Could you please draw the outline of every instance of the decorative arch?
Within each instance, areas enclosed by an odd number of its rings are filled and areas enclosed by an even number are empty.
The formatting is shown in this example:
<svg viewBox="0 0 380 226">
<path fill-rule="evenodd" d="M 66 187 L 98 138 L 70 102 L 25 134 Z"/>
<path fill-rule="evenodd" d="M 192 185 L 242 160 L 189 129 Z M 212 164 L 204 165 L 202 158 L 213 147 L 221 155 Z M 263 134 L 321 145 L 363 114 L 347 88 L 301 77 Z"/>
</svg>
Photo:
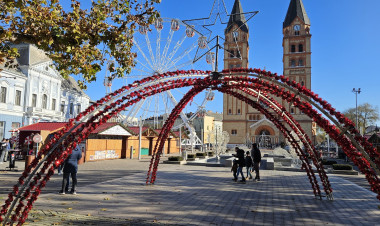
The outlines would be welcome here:
<svg viewBox="0 0 380 226">
<path fill-rule="evenodd" d="M 306 156 L 306 152 L 309 154 L 323 185 L 326 195 L 330 196 L 332 191 L 327 177 L 311 144 L 310 140 L 299 125 L 286 110 L 286 109 L 269 96 L 274 95 L 291 104 L 311 118 L 322 128 L 339 144 L 347 155 L 359 168 L 366 176 L 372 190 L 378 194 L 377 198 L 380 200 L 380 181 L 378 177 L 380 173 L 380 154 L 366 139 L 362 137 L 352 122 L 316 94 L 297 83 L 277 74 L 258 69 L 239 69 L 224 70 L 220 73 L 196 70 L 168 72 L 151 76 L 123 87 L 99 100 L 73 119 L 49 141 L 43 147 L 34 161 L 24 171 L 5 202 L 0 211 L 0 220 L 3 224 L 12 223 L 24 223 L 34 203 L 57 167 L 71 154 L 72 150 L 94 130 L 113 116 L 145 98 L 171 89 L 183 87 L 193 87 L 178 104 L 168 119 L 159 135 L 148 172 L 147 182 L 154 183 L 158 166 L 159 159 L 163 146 L 162 142 L 173 124 L 173 119 L 194 96 L 206 88 L 211 88 L 231 95 L 249 104 L 263 113 L 285 136 L 295 148 L 310 181 L 315 195 L 321 197 L 318 181 L 311 167 L 310 161 Z M 267 109 L 258 104 L 259 100 L 265 103 L 270 108 Z M 298 143 L 298 139 L 307 147 L 303 151 Z M 250 94 L 245 96 L 240 93 Z"/>
</svg>

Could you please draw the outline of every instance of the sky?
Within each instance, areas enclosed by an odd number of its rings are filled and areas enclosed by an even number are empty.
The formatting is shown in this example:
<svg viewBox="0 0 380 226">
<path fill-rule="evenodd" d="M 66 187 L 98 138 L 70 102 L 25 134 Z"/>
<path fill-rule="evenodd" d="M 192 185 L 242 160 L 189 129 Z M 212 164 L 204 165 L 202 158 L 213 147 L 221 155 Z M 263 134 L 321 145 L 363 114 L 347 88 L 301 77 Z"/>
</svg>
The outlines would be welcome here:
<svg viewBox="0 0 380 226">
<path fill-rule="evenodd" d="M 321 97 L 331 103 L 333 107 L 340 111 L 355 107 L 355 95 L 352 91 L 353 88 L 361 88 L 362 92 L 358 96 L 358 105 L 367 102 L 376 107 L 380 106 L 380 101 L 378 97 L 380 80 L 380 22 L 380 0 L 359 1 L 355 0 L 317 0 L 303 0 L 304 5 L 311 22 L 311 42 L 312 82 L 311 89 Z M 285 18 L 290 0 L 241 0 L 242 7 L 245 12 L 258 11 L 260 12 L 248 22 L 250 51 L 249 56 L 249 67 L 254 68 L 263 68 L 279 74 L 283 74 L 282 53 L 282 24 Z M 163 0 L 157 7 L 162 17 L 179 19 L 184 20 L 207 17 L 210 13 L 214 0 Z M 94 100 L 100 99 L 106 93 L 103 84 L 103 79 L 99 79 L 96 83 L 90 84 L 86 93 Z M 222 113 L 222 94 L 217 94 L 215 100 L 208 103 L 206 108 Z M 226 25 L 218 24 L 213 34 L 222 34 Z M 234 0 L 225 0 L 225 4 L 229 14 L 231 12 Z M 104 70 L 98 77 L 104 76 Z M 126 83 L 120 81 L 116 83 Z"/>
</svg>

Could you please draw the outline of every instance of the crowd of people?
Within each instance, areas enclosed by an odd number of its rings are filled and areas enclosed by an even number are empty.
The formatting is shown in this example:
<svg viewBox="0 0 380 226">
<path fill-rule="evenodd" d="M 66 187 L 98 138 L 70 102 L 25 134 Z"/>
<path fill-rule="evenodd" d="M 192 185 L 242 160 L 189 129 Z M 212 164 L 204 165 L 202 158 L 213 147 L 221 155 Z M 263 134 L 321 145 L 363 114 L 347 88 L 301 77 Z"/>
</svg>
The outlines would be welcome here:
<svg viewBox="0 0 380 226">
<path fill-rule="evenodd" d="M 255 181 L 260 181 L 260 175 L 259 171 L 261 159 L 261 153 L 256 143 L 253 143 L 251 151 L 246 152 L 238 147 L 235 148 L 236 154 L 232 155 L 237 158 L 233 160 L 233 162 L 231 170 L 233 173 L 234 178 L 233 179 L 234 181 L 238 181 L 239 174 L 240 176 L 241 174 L 241 178 L 240 182 L 246 182 L 246 180 L 253 179 L 251 172 L 255 171 L 256 175 L 255 176 Z M 243 169 L 245 166 L 246 168 L 246 177 L 244 176 Z"/>
</svg>

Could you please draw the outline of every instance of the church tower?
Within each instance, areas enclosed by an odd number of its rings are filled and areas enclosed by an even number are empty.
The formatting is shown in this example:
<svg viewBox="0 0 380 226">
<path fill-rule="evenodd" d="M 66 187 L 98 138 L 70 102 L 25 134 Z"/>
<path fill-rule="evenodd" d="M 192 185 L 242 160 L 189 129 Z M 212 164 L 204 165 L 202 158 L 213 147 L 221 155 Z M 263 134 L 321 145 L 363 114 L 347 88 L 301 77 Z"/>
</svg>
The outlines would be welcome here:
<svg viewBox="0 0 380 226">
<path fill-rule="evenodd" d="M 291 80 L 293 80 L 310 89 L 311 89 L 311 44 L 310 21 L 303 4 L 302 0 L 291 0 L 283 25 L 283 75 L 287 77 Z M 283 103 L 287 109 L 300 124 L 311 139 L 313 134 L 312 130 L 312 120 L 308 117 L 304 115 L 297 109 L 291 105 Z"/>
</svg>

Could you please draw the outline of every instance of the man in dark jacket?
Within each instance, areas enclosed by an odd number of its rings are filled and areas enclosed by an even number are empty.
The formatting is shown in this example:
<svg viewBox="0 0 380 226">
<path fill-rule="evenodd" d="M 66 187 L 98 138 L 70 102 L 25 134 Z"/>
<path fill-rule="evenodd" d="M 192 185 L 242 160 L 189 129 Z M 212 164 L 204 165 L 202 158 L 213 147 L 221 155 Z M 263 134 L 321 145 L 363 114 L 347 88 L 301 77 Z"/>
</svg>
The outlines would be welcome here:
<svg viewBox="0 0 380 226">
<path fill-rule="evenodd" d="M 251 154 L 253 159 L 253 165 L 255 172 L 256 170 L 256 175 L 255 180 L 260 181 L 260 176 L 259 171 L 261 159 L 261 153 L 256 143 L 255 142 L 252 146 Z"/>
<path fill-rule="evenodd" d="M 245 165 L 244 150 L 241 149 L 237 147 L 235 148 L 236 154 L 237 155 L 233 155 L 238 158 L 238 166 L 237 175 L 238 177 L 240 172 L 242 179 L 240 182 L 245 182 L 246 180 L 243 174 L 243 171 L 242 170 Z"/>
<path fill-rule="evenodd" d="M 80 146 L 77 146 L 68 157 L 65 161 L 63 170 L 63 174 L 62 189 L 59 194 L 66 194 L 67 191 L 68 193 L 69 187 L 69 181 L 70 173 L 72 178 L 72 183 L 71 194 L 76 194 L 77 178 L 78 165 L 78 161 L 82 158 L 82 153 L 79 147 Z"/>
</svg>

